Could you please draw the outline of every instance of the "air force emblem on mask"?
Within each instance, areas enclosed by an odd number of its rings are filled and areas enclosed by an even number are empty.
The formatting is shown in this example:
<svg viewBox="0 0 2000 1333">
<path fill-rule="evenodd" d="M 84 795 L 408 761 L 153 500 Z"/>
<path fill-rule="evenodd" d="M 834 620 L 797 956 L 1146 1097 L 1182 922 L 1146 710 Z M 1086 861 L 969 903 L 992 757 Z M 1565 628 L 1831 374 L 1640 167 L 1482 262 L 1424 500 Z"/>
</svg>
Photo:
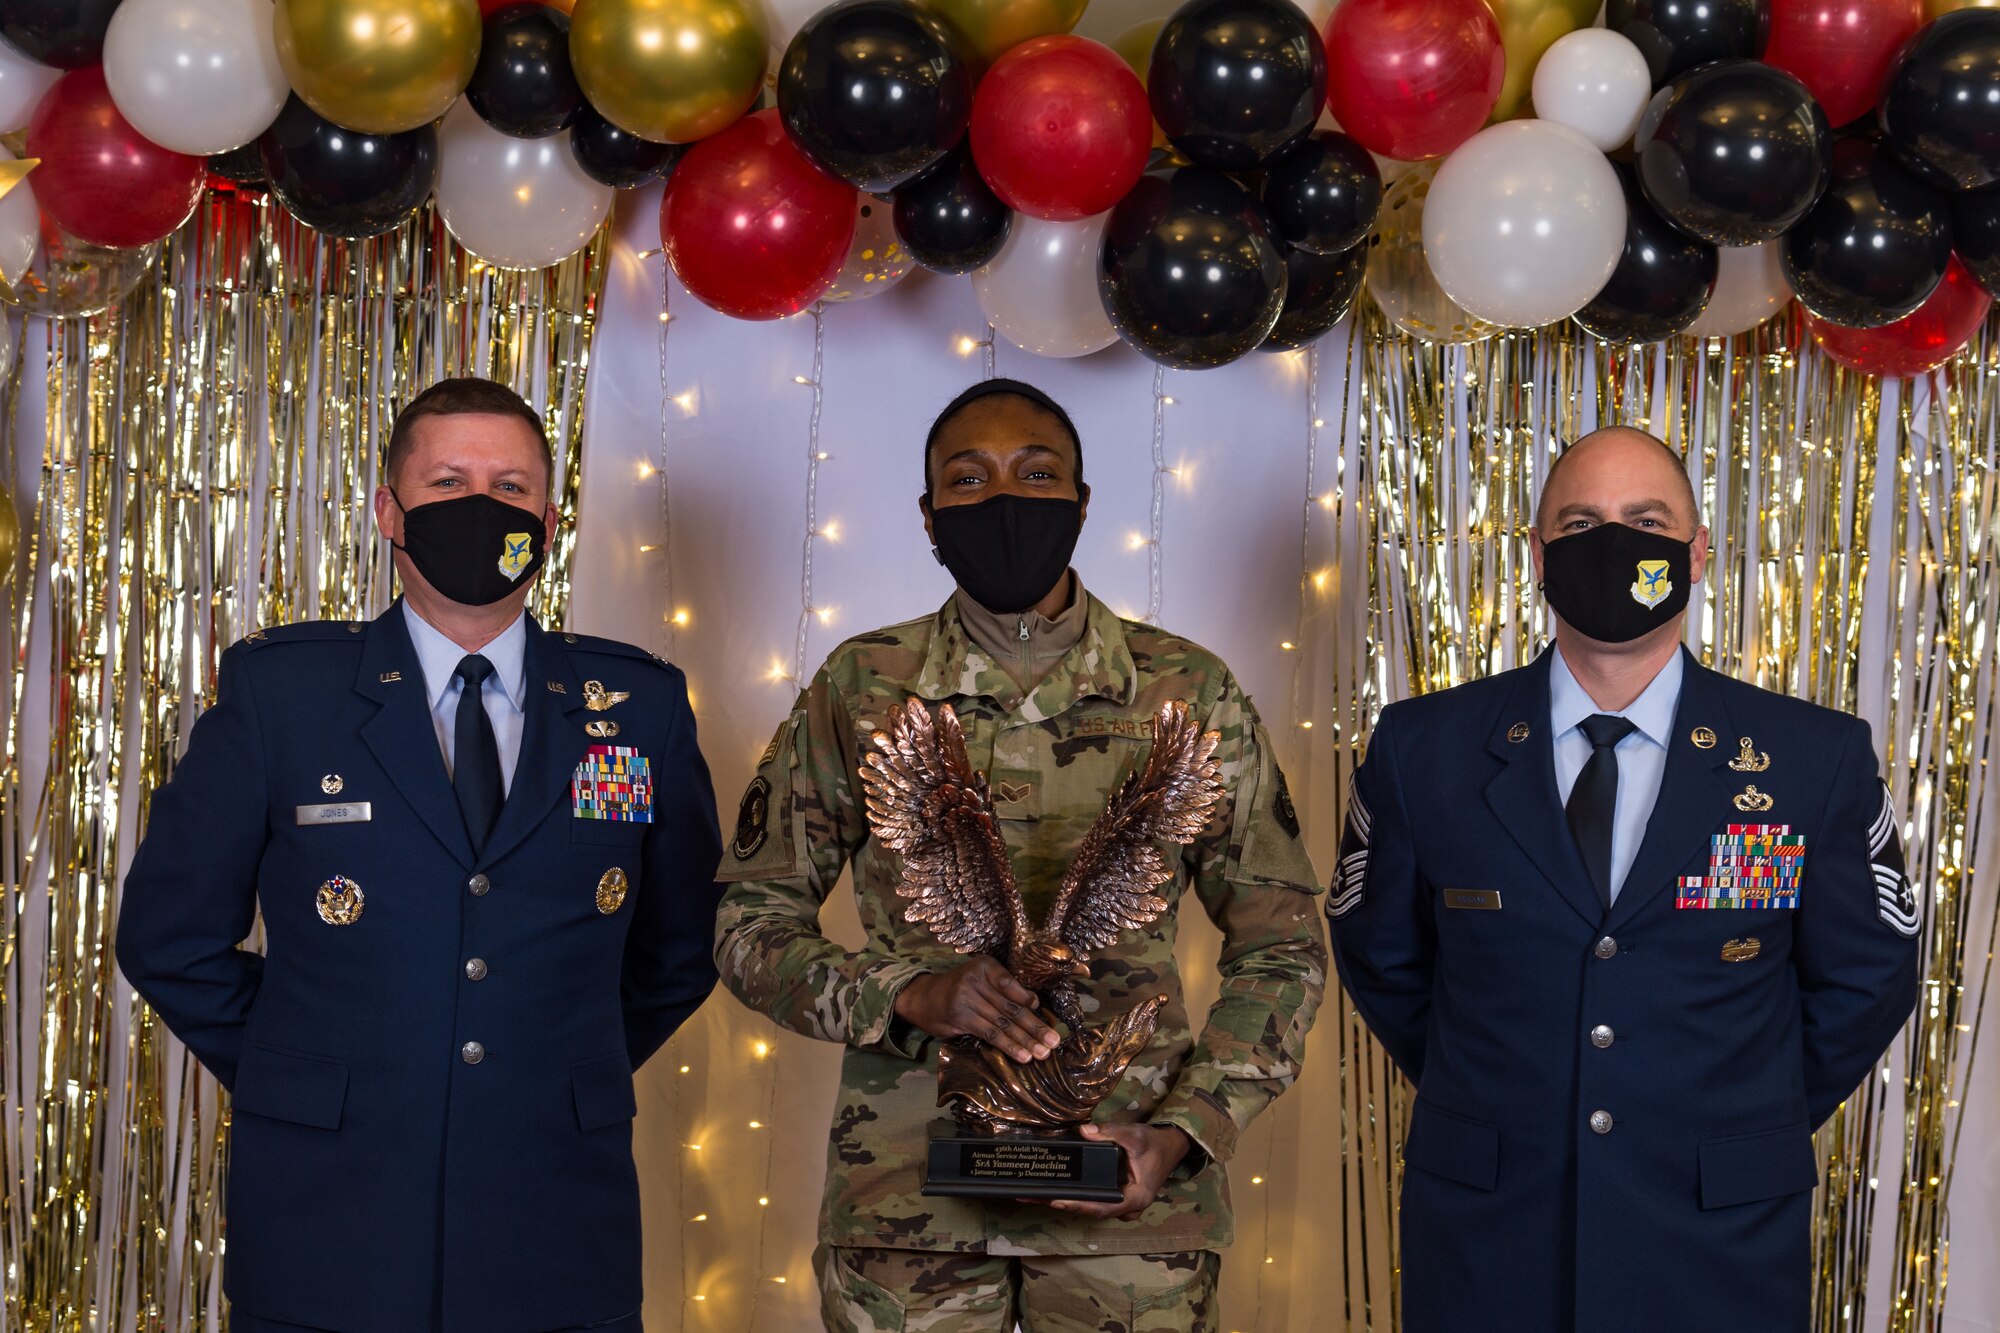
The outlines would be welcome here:
<svg viewBox="0 0 2000 1333">
<path fill-rule="evenodd" d="M 1637 562 L 1637 577 L 1630 590 L 1633 599 L 1650 610 L 1664 602 L 1674 589 L 1669 576 L 1669 566 L 1667 561 L 1650 559 Z"/>
<path fill-rule="evenodd" d="M 516 532 L 503 535 L 503 552 L 498 563 L 499 571 L 510 580 L 517 579 L 533 560 L 533 553 L 531 549 L 532 533 Z"/>
</svg>

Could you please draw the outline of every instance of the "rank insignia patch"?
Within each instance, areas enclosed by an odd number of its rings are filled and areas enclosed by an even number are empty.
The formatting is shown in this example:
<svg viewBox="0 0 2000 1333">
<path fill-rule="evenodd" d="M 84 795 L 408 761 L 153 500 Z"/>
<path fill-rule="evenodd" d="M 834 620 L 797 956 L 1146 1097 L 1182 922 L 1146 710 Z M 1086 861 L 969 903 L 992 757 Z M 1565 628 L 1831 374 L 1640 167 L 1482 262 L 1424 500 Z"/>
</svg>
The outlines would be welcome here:
<svg viewBox="0 0 2000 1333">
<path fill-rule="evenodd" d="M 1655 608 L 1667 599 L 1674 589 L 1668 577 L 1669 567 L 1666 560 L 1642 560 L 1637 563 L 1636 578 L 1630 589 L 1632 599 L 1648 609 Z"/>
<path fill-rule="evenodd" d="M 1712 836 L 1708 874 L 1678 879 L 1675 904 L 1677 909 L 1792 909 L 1798 907 L 1805 850 L 1805 836 L 1790 834 L 1790 825 L 1730 824 L 1725 834 Z"/>
<path fill-rule="evenodd" d="M 573 776 L 573 815 L 579 818 L 652 823 L 653 785 L 649 760 L 630 747 L 592 745 Z"/>
<path fill-rule="evenodd" d="M 745 792 L 739 807 L 739 814 L 732 843 L 732 852 L 738 861 L 747 861 L 763 846 L 768 836 L 771 786 L 765 778 L 758 776 L 752 780 Z"/>
</svg>

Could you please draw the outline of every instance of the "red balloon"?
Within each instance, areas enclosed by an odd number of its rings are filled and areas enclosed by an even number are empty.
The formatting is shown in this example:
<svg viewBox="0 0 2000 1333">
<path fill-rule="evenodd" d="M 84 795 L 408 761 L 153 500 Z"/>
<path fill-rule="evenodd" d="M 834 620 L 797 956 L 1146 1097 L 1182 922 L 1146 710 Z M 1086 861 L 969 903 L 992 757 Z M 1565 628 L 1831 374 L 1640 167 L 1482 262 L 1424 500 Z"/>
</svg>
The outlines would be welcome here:
<svg viewBox="0 0 2000 1333">
<path fill-rule="evenodd" d="M 1771 0 L 1769 38 L 1762 60 L 1799 78 L 1819 101 L 1831 124 L 1837 127 L 1853 121 L 1873 107 L 1898 49 L 1923 24 L 1923 0 Z"/>
<path fill-rule="evenodd" d="M 1070 221 L 1104 212 L 1125 196 L 1143 173 L 1152 141 L 1152 117 L 1145 88 L 1129 66 L 1111 48 L 1073 35 L 1052 35 L 1029 40 L 1010 49 L 992 66 L 975 93 L 969 130 L 972 153 L 979 172 L 993 192 L 1012 209 L 1046 220 Z"/>
<path fill-rule="evenodd" d="M 167 150 L 142 137 L 126 120 L 111 100 L 101 66 L 93 65 L 66 72 L 45 94 L 28 125 L 25 156 L 42 159 L 29 178 L 39 205 L 64 231 L 86 242 L 115 249 L 140 246 L 169 235 L 193 214 L 205 177 L 204 159 Z"/>
<path fill-rule="evenodd" d="M 856 190 L 816 169 L 787 138 L 775 108 L 754 113 L 689 149 L 669 179 L 660 212 L 661 240 L 677 278 L 704 304 L 738 319 L 775 319 L 800 312 L 831 288 L 848 257 L 857 217 Z"/>
<path fill-rule="evenodd" d="M 1883 377 L 1919 376 L 1943 364 L 1967 344 L 1985 319 L 1994 299 L 1981 288 L 1956 256 L 1951 259 L 1944 277 L 1930 298 L 1911 315 L 1885 326 L 1871 329 L 1853 329 L 1834 325 L 1801 308 L 1808 332 L 1830 357 L 1848 367 Z"/>
<path fill-rule="evenodd" d="M 1327 22 L 1323 34 L 1329 62 L 1329 108 L 1343 130 L 1369 150 L 1397 160 L 1420 160 L 1444 156 L 1483 127 L 1502 90 L 1506 59 L 1495 17 L 1483 0 L 1342 0 Z"/>
</svg>

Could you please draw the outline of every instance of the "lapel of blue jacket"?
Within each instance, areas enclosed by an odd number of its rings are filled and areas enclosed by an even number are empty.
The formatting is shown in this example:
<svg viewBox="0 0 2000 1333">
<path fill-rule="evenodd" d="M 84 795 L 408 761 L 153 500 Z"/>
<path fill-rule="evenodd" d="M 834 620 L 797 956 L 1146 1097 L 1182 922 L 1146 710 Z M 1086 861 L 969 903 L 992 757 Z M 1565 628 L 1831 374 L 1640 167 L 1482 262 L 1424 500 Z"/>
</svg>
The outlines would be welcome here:
<svg viewBox="0 0 2000 1333">
<path fill-rule="evenodd" d="M 1607 932 L 1615 932 L 1673 884 L 1681 868 L 1696 854 L 1715 831 L 1719 813 L 1729 810 L 1730 789 L 1723 768 L 1738 753 L 1731 745 L 1737 734 L 1725 705 L 1718 674 L 1702 666 L 1683 648 L 1684 674 L 1661 784 L 1641 845 L 1606 920 Z M 1719 740 L 1707 748 L 1694 745 L 1693 733 L 1704 726 Z"/>
<path fill-rule="evenodd" d="M 1578 914 L 1594 926 L 1603 919 L 1603 907 L 1567 826 L 1556 782 L 1550 719 L 1549 679 L 1552 649 L 1545 649 L 1535 661 L 1516 673 L 1513 691 L 1495 722 L 1487 748 L 1503 765 L 1485 789 L 1488 804 L 1531 862 Z M 1523 739 L 1514 739 L 1523 725 L 1527 729 Z"/>
<path fill-rule="evenodd" d="M 365 633 L 363 658 L 354 688 L 379 705 L 379 711 L 360 728 L 363 739 L 417 815 L 452 855 L 470 868 L 474 858 L 457 799 L 446 770 L 428 700 L 425 678 L 409 635 L 401 598 L 370 624 Z"/>
<path fill-rule="evenodd" d="M 524 657 L 523 740 L 507 798 L 478 863 L 489 866 L 521 843 L 544 820 L 551 805 L 569 788 L 583 737 L 580 728 L 566 716 L 584 707 L 583 690 L 569 655 L 529 616 Z"/>
</svg>

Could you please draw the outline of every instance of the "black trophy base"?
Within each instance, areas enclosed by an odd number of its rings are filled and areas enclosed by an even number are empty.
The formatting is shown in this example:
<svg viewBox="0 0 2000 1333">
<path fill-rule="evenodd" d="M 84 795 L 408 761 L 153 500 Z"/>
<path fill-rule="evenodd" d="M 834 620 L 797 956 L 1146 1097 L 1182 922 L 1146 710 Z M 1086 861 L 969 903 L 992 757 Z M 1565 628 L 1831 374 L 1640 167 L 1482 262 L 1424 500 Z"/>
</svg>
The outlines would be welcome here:
<svg viewBox="0 0 2000 1333">
<path fill-rule="evenodd" d="M 1021 1134 L 982 1135 L 963 1132 L 955 1124 L 939 1126 L 933 1130 L 921 1193 L 926 1196 L 1115 1202 L 1125 1197 L 1121 1182 L 1120 1147 L 1115 1143 L 1064 1136 Z"/>
</svg>

